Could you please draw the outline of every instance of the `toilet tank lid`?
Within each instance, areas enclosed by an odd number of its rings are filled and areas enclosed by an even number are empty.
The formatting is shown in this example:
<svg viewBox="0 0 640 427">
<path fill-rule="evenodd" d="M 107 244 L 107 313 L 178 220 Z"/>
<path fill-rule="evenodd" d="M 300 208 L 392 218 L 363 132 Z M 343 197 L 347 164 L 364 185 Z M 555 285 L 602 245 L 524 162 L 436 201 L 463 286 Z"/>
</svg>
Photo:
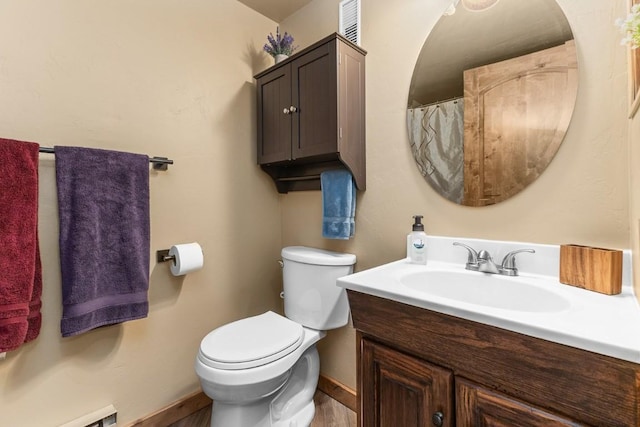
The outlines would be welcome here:
<svg viewBox="0 0 640 427">
<path fill-rule="evenodd" d="M 301 246 L 290 246 L 282 249 L 281 255 L 283 259 L 309 264 L 334 266 L 339 265 L 353 265 L 356 261 L 356 256 L 352 254 L 342 253 L 320 249 Z"/>
</svg>

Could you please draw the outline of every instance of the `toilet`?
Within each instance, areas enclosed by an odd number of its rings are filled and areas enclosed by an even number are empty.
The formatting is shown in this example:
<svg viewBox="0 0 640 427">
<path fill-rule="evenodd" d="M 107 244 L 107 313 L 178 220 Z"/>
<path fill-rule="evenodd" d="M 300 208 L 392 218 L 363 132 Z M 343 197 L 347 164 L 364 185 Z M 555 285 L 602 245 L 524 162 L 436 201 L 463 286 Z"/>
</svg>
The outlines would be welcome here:
<svg viewBox="0 0 640 427">
<path fill-rule="evenodd" d="M 346 291 L 336 285 L 336 279 L 351 273 L 357 258 L 353 255 L 300 246 L 282 248 L 284 303 L 285 317 L 270 311 L 224 325 L 207 334 L 201 342 L 195 366 L 204 393 L 213 400 L 211 427 L 309 427 L 315 413 L 313 398 L 319 377 L 319 357 L 315 344 L 326 335 L 325 331 L 346 325 L 349 317 L 349 308 Z"/>
</svg>

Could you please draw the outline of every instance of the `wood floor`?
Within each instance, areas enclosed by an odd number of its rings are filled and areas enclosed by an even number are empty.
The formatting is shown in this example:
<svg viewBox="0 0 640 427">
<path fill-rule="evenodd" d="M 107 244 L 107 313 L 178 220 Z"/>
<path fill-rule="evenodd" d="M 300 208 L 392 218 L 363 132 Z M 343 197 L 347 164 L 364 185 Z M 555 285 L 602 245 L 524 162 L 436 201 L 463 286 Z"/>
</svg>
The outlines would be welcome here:
<svg viewBox="0 0 640 427">
<path fill-rule="evenodd" d="M 310 427 L 356 427 L 356 414 L 349 409 L 325 394 L 319 391 L 317 391 L 314 397 L 316 408 L 316 413 L 313 421 Z M 210 427 L 211 407 L 207 407 L 167 427 Z"/>
</svg>

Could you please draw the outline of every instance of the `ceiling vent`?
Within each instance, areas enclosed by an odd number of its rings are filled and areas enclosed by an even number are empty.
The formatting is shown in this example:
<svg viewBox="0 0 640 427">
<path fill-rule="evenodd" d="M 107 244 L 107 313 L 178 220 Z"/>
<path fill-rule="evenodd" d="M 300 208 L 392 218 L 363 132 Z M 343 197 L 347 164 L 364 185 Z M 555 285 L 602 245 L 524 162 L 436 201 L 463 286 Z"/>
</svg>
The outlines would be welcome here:
<svg viewBox="0 0 640 427">
<path fill-rule="evenodd" d="M 356 45 L 360 45 L 361 33 L 361 15 L 360 0 L 342 0 L 339 5 L 339 32 L 345 37 Z"/>
</svg>

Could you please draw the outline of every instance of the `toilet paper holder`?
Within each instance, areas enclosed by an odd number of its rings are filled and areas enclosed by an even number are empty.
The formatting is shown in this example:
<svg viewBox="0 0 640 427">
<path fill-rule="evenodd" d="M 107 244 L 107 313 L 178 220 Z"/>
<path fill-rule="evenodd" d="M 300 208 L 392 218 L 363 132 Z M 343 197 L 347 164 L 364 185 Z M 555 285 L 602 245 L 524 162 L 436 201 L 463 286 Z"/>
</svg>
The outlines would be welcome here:
<svg viewBox="0 0 640 427">
<path fill-rule="evenodd" d="M 175 276 L 182 276 L 200 269 L 204 267 L 204 254 L 200 245 L 197 242 L 187 243 L 173 245 L 170 249 L 156 250 L 156 260 L 158 264 L 163 262 L 172 261 L 169 267 L 171 273 Z"/>
<path fill-rule="evenodd" d="M 162 250 L 157 250 L 156 253 L 156 260 L 158 263 L 162 262 L 173 261 L 175 264 L 175 255 L 169 255 L 170 250 L 169 249 L 166 249 Z"/>
</svg>

